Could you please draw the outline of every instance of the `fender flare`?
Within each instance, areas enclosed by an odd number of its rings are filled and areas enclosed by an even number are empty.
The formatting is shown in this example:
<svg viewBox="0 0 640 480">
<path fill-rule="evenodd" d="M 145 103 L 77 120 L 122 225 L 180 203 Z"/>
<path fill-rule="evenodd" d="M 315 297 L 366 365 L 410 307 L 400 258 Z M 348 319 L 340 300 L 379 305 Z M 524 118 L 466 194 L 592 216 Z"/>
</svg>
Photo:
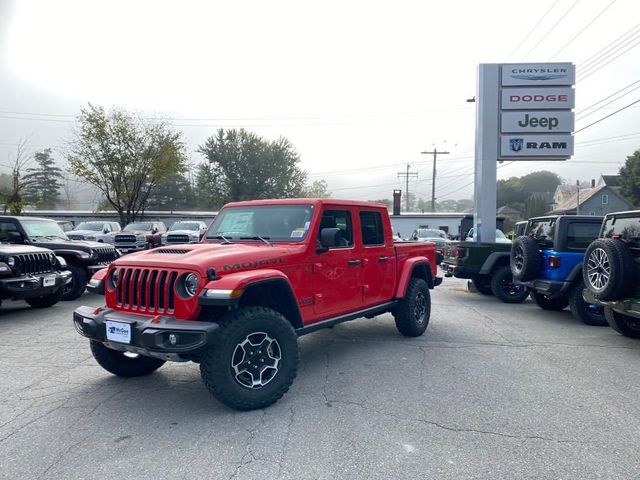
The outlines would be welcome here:
<svg viewBox="0 0 640 480">
<path fill-rule="evenodd" d="M 395 298 L 401 298 L 405 296 L 407 287 L 410 279 L 414 276 L 417 276 L 425 279 L 430 289 L 434 287 L 432 271 L 431 270 L 431 265 L 427 257 L 413 257 L 405 262 L 402 272 L 400 272 L 398 283 L 395 294 Z M 418 275 L 414 275 L 414 271 L 418 270 Z"/>
<path fill-rule="evenodd" d="M 503 258 L 507 258 L 507 267 L 509 263 L 510 252 L 492 252 L 487 258 L 480 269 L 479 274 L 485 275 L 490 274 L 497 262 Z"/>
<path fill-rule="evenodd" d="M 82 250 L 68 249 L 58 249 L 53 251 L 57 256 L 61 256 L 66 260 L 69 258 L 75 260 L 88 260 L 92 257 L 86 252 Z M 88 255 L 88 258 L 81 255 L 81 253 Z"/>
<path fill-rule="evenodd" d="M 567 282 L 573 283 L 578 277 L 582 279 L 583 262 L 580 262 L 574 266 L 570 272 L 566 279 Z"/>
<path fill-rule="evenodd" d="M 279 292 L 278 300 L 283 301 L 282 308 L 278 309 L 291 323 L 294 328 L 300 328 L 303 323 L 297 300 L 288 277 L 281 271 L 273 269 L 258 269 L 228 274 L 216 280 L 212 280 L 206 283 L 199 297 L 199 303 L 203 306 L 235 306 L 241 303 L 259 288 L 269 286 L 278 288 Z M 207 291 L 217 292 L 215 296 L 207 295 Z"/>
</svg>

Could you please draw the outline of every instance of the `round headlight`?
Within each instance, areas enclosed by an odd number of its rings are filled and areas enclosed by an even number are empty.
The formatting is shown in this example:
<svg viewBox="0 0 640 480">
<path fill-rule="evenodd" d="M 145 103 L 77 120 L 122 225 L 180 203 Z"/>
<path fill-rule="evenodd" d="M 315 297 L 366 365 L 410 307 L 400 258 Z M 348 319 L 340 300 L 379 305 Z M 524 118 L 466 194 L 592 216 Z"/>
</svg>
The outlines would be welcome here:
<svg viewBox="0 0 640 480">
<path fill-rule="evenodd" d="M 14 268 L 16 264 L 16 260 L 15 257 L 9 257 L 7 261 L 7 265 L 11 268 Z"/>
<path fill-rule="evenodd" d="M 115 289 L 118 283 L 119 271 L 117 268 L 113 270 L 111 274 L 111 282 L 112 288 L 114 288 Z"/>
<path fill-rule="evenodd" d="M 92 250 L 88 253 L 90 253 L 91 257 L 93 260 L 97 260 L 99 255 L 97 250 Z"/>
<path fill-rule="evenodd" d="M 190 272 L 184 279 L 184 285 L 187 295 L 191 297 L 195 295 L 197 291 L 198 285 L 198 279 L 196 275 Z"/>
<path fill-rule="evenodd" d="M 52 266 L 55 266 L 56 262 L 56 258 L 55 254 L 51 253 L 49 259 Z"/>
</svg>

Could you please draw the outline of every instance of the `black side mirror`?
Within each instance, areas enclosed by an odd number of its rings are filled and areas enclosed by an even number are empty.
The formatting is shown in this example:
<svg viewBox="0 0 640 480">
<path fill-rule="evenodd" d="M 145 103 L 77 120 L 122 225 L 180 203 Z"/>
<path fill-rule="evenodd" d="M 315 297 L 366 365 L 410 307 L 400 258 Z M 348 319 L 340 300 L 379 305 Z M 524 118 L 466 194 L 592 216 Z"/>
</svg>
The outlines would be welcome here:
<svg viewBox="0 0 640 480">
<path fill-rule="evenodd" d="M 20 244 L 25 243 L 24 239 L 21 233 L 14 231 L 10 231 L 12 232 L 8 232 L 8 242 L 14 244 Z"/>
<path fill-rule="evenodd" d="M 339 228 L 323 228 L 320 233 L 320 240 L 321 248 L 317 251 L 322 252 L 326 252 L 329 248 L 338 246 L 339 245 L 341 233 Z"/>
</svg>

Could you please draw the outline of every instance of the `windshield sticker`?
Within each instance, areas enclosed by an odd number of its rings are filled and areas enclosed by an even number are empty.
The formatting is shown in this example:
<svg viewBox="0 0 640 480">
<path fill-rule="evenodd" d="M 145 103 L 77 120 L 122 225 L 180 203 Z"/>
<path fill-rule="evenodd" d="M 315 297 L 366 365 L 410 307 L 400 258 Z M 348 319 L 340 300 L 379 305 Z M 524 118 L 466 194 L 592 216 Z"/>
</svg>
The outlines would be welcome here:
<svg viewBox="0 0 640 480">
<path fill-rule="evenodd" d="M 291 238 L 301 238 L 303 237 L 305 233 L 305 229 L 301 228 L 297 228 L 291 232 Z"/>
<path fill-rule="evenodd" d="M 304 225 L 304 231 L 307 231 L 309 229 L 310 225 L 310 221 L 306 221 Z"/>
</svg>

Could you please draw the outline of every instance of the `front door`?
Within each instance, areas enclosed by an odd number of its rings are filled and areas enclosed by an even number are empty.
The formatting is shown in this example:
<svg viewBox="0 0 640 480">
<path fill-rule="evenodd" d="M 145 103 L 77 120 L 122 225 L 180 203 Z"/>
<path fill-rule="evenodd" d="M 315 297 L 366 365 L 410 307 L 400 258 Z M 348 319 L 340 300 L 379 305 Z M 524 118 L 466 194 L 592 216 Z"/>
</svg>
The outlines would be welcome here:
<svg viewBox="0 0 640 480">
<path fill-rule="evenodd" d="M 354 237 L 352 211 L 348 209 L 332 209 L 328 208 L 323 211 L 317 239 L 319 239 L 322 228 L 339 228 L 342 236 L 341 245 L 330 248 L 327 252 L 315 254 L 313 265 L 313 277 L 312 281 L 314 297 L 314 312 L 319 320 L 362 309 L 361 286 L 361 259 L 358 254 L 361 249 L 355 244 Z"/>
</svg>

